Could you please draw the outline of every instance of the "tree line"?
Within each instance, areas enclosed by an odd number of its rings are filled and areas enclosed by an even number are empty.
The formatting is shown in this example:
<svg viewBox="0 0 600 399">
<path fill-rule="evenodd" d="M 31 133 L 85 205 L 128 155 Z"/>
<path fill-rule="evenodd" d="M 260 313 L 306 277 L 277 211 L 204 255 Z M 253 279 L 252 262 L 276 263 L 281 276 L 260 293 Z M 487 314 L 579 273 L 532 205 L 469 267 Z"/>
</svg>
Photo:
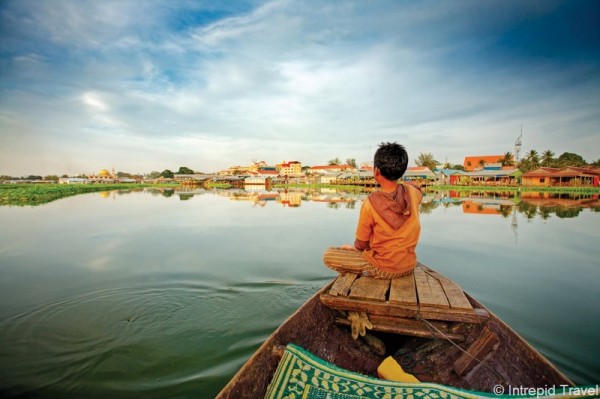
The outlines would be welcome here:
<svg viewBox="0 0 600 399">
<path fill-rule="evenodd" d="M 542 167 L 546 167 L 561 168 L 569 166 L 583 167 L 589 165 L 600 166 L 600 158 L 594 162 L 588 163 L 581 155 L 569 152 L 565 152 L 556 158 L 554 152 L 550 150 L 546 150 L 540 154 L 537 150 L 532 149 L 524 155 L 524 157 L 517 162 L 514 156 L 511 152 L 507 152 L 496 161 L 504 167 L 516 167 L 524 173 Z M 415 162 L 417 166 L 425 166 L 432 170 L 436 169 L 440 164 L 431 153 L 420 153 Z M 464 170 L 464 165 L 444 163 L 441 167 L 449 169 Z M 485 160 L 481 159 L 478 164 L 483 168 L 486 164 Z"/>
</svg>

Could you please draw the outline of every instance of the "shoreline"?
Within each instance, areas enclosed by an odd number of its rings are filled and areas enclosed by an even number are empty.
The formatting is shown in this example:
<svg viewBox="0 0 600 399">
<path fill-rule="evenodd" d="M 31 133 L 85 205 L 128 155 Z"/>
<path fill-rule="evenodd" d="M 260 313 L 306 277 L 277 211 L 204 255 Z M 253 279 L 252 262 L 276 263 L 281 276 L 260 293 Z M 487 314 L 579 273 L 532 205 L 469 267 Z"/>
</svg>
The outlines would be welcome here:
<svg viewBox="0 0 600 399">
<path fill-rule="evenodd" d="M 31 206 L 42 205 L 59 199 L 81 194 L 96 192 L 122 190 L 135 190 L 147 188 L 173 188 L 180 187 L 180 183 L 117 183 L 115 184 L 34 184 L 0 185 L 0 206 Z M 469 186 L 461 185 L 440 185 L 423 187 L 424 192 L 452 191 L 471 192 L 511 192 L 516 193 L 535 192 L 553 194 L 600 194 L 600 187 L 546 187 L 524 186 L 493 186 L 473 185 Z M 331 189 L 349 192 L 373 192 L 378 187 L 366 187 L 355 185 L 345 185 L 306 183 L 295 183 L 291 184 L 274 184 L 272 189 Z M 227 184 L 219 184 L 210 188 L 228 189 Z"/>
<path fill-rule="evenodd" d="M 81 194 L 106 191 L 125 190 L 129 191 L 139 189 L 156 187 L 157 188 L 173 188 L 178 186 L 178 184 L 164 183 L 160 184 L 128 183 L 102 184 L 31 184 L 23 183 L 25 184 L 4 185 L 0 185 L 0 206 L 31 206 L 42 205 L 59 199 Z"/>
</svg>

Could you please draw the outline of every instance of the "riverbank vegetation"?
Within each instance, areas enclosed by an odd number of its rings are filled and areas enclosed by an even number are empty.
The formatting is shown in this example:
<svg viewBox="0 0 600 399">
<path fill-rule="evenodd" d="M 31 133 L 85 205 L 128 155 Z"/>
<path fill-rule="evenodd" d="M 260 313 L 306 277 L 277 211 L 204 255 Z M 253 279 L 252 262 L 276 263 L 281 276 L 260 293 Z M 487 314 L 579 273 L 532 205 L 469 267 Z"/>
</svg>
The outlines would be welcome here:
<svg viewBox="0 0 600 399">
<path fill-rule="evenodd" d="M 178 184 L 138 184 L 140 183 L 126 184 L 0 184 L 0 206 L 33 206 L 48 203 L 58 199 L 85 193 L 109 191 L 117 190 L 124 191 L 138 190 L 149 187 L 176 187 Z"/>
</svg>

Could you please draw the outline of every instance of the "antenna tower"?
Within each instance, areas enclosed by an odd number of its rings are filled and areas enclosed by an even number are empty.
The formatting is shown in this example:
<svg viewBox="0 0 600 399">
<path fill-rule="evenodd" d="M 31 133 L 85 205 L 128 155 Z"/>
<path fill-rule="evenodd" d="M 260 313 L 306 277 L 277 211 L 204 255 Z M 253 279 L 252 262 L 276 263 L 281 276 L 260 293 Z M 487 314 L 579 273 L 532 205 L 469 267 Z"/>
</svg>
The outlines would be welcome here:
<svg viewBox="0 0 600 399">
<path fill-rule="evenodd" d="M 521 132 L 519 136 L 515 142 L 515 161 L 518 162 L 519 162 L 519 157 L 522 144 L 522 124 L 521 126 Z"/>
</svg>

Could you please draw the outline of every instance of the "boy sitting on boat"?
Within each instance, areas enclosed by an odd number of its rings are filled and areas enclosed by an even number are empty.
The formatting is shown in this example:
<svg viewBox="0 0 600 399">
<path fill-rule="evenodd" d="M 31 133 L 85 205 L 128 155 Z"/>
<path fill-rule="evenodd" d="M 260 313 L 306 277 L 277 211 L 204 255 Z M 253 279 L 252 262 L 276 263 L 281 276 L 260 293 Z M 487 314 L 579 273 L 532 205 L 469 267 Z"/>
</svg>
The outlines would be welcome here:
<svg viewBox="0 0 600 399">
<path fill-rule="evenodd" d="M 412 185 L 398 182 L 405 172 L 408 164 L 408 154 L 403 146 L 395 142 L 381 143 L 374 157 L 374 177 L 380 186 L 380 190 L 373 192 L 364 202 L 361 208 L 354 245 L 343 245 L 339 247 L 331 247 L 326 250 L 323 258 L 326 266 L 340 273 L 353 273 L 380 279 L 393 279 L 411 273 L 417 264 L 417 259 L 415 251 L 420 236 L 419 205 L 423 197 L 420 189 Z"/>
</svg>

